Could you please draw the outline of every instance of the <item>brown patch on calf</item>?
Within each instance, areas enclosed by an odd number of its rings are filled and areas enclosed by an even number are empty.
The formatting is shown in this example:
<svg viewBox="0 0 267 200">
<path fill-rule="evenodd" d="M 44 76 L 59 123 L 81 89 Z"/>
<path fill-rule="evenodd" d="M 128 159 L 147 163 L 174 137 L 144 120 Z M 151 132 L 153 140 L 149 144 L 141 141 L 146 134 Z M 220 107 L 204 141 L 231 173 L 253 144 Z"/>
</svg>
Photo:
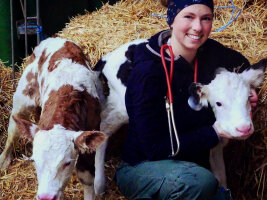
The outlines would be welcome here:
<svg viewBox="0 0 267 200">
<path fill-rule="evenodd" d="M 38 63 L 38 71 L 41 75 L 43 65 L 46 61 L 48 57 L 50 54 L 48 55 L 46 55 L 46 49 L 44 49 L 41 56 L 40 57 Z"/>
<path fill-rule="evenodd" d="M 66 85 L 61 87 L 58 91 L 51 91 L 49 97 L 44 106 L 42 115 L 39 122 L 39 127 L 45 130 L 49 130 L 53 128 L 54 124 L 59 124 L 67 129 L 77 131 L 95 130 L 99 130 L 100 122 L 100 107 L 98 99 L 93 97 L 84 89 L 84 91 L 79 91 L 75 89 L 70 85 Z"/>
<path fill-rule="evenodd" d="M 56 62 L 61 60 L 64 58 L 66 58 L 70 59 L 74 62 L 82 65 L 88 68 L 86 62 L 87 60 L 89 63 L 88 59 L 82 51 L 81 48 L 72 42 L 68 41 L 66 41 L 63 47 L 57 51 L 52 55 L 50 60 L 49 63 L 48 71 L 50 72 L 57 68 L 59 62 L 56 65 Z"/>
<path fill-rule="evenodd" d="M 25 138 L 31 141 L 33 141 L 33 138 L 31 134 L 31 130 L 30 129 L 33 124 L 31 122 L 19 117 L 15 115 L 16 116 L 12 116 L 20 132 L 20 136 L 23 138 Z"/>
<path fill-rule="evenodd" d="M 42 78 L 41 83 L 41 88 L 43 88 L 44 84 L 44 78 Z"/>
<path fill-rule="evenodd" d="M 27 96 L 31 99 L 35 99 L 35 101 L 36 105 L 40 105 L 40 98 L 39 85 L 37 79 L 38 75 L 37 73 L 33 74 L 34 73 L 30 72 L 26 75 L 26 79 L 28 83 L 25 88 L 22 92 L 25 96 Z"/>
<path fill-rule="evenodd" d="M 31 64 L 35 59 L 36 57 L 34 53 L 33 52 L 27 61 L 26 60 L 25 66 L 27 66 Z"/>
<path fill-rule="evenodd" d="M 30 128 L 31 124 L 34 124 L 38 122 L 40 118 L 41 111 L 41 107 L 37 106 L 29 106 L 31 107 L 26 107 L 17 114 L 16 115 L 12 115 L 12 117 L 14 120 L 17 126 L 16 132 L 21 136 L 19 137 L 25 138 L 31 141 L 33 139 L 30 133 Z M 35 133 L 40 129 L 38 128 L 36 128 Z"/>
<path fill-rule="evenodd" d="M 37 106 L 28 106 L 30 107 L 26 107 L 18 113 L 16 115 L 17 118 L 20 118 L 28 121 L 32 121 L 33 123 L 37 123 L 39 121 L 41 112 L 41 107 L 39 106 L 35 107 Z"/>
</svg>

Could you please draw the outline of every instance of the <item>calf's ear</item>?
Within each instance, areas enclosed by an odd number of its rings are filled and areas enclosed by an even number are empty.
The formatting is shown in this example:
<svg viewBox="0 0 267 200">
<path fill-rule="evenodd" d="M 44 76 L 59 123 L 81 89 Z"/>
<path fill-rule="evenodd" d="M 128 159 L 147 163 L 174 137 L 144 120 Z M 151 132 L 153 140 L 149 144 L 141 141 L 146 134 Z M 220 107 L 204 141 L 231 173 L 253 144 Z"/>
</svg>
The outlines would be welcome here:
<svg viewBox="0 0 267 200">
<path fill-rule="evenodd" d="M 95 152 L 98 147 L 103 143 L 106 138 L 105 134 L 99 131 L 86 131 L 82 132 L 76 132 L 76 134 L 74 136 L 74 143 L 76 148 L 82 153 L 91 153 Z"/>
<path fill-rule="evenodd" d="M 198 111 L 202 109 L 203 106 L 208 106 L 207 95 L 207 88 L 206 86 L 201 84 L 202 83 L 192 83 L 189 88 L 189 92 L 190 96 L 188 100 L 188 103 L 190 107 L 194 110 Z"/>
<path fill-rule="evenodd" d="M 28 139 L 29 141 L 33 141 L 34 136 L 38 128 L 37 125 L 36 125 L 31 122 L 14 115 L 14 116 L 11 117 L 14 119 L 14 120 L 16 124 L 18 129 L 19 129 L 20 137 Z"/>
<path fill-rule="evenodd" d="M 254 64 L 249 68 L 240 74 L 241 77 L 242 75 L 242 79 L 246 81 L 251 87 L 258 87 L 260 85 L 264 78 L 264 74 L 266 69 L 267 63 L 267 58 L 265 58 Z"/>
</svg>

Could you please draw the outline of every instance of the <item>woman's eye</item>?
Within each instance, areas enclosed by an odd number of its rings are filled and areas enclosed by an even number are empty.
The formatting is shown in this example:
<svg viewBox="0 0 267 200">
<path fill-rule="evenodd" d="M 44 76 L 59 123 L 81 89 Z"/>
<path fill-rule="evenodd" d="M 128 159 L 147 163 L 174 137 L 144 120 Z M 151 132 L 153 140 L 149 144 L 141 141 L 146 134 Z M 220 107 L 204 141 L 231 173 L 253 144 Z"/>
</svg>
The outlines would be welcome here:
<svg viewBox="0 0 267 200">
<path fill-rule="evenodd" d="M 213 19 L 209 17 L 204 17 L 203 20 L 207 21 L 211 21 Z"/>
<path fill-rule="evenodd" d="M 63 168 L 64 169 L 65 168 L 71 164 L 70 160 L 69 162 L 64 163 Z"/>
<path fill-rule="evenodd" d="M 184 18 L 191 19 L 192 17 L 188 15 L 184 16 Z"/>
<path fill-rule="evenodd" d="M 222 106 L 222 103 L 218 102 L 216 102 L 216 104 L 218 107 Z"/>
</svg>

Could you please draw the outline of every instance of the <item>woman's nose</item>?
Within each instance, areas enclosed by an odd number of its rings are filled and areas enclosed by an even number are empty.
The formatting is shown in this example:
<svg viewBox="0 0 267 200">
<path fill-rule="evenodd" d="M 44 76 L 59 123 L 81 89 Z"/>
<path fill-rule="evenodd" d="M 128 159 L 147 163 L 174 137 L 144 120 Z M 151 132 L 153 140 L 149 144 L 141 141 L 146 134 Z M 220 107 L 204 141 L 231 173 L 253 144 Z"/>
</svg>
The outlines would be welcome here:
<svg viewBox="0 0 267 200">
<path fill-rule="evenodd" d="M 193 22 L 192 26 L 193 30 L 197 32 L 201 32 L 202 28 L 201 21 L 199 19 L 195 19 Z"/>
</svg>

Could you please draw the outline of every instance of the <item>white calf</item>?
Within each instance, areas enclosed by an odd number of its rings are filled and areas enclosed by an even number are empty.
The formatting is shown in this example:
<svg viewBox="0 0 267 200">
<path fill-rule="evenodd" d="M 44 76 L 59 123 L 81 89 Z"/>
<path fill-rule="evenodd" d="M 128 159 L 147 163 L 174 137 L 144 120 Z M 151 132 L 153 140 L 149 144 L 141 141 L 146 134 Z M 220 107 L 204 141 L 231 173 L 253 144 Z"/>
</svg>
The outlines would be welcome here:
<svg viewBox="0 0 267 200">
<path fill-rule="evenodd" d="M 251 121 L 250 114 L 251 107 L 248 101 L 250 86 L 257 87 L 262 80 L 264 73 L 265 60 L 257 64 L 252 66 L 250 70 L 245 71 L 241 74 L 239 74 L 223 71 L 208 85 L 203 87 L 199 84 L 195 84 L 191 89 L 196 99 L 192 102 L 198 102 L 208 106 L 208 102 L 212 105 L 217 121 L 223 131 L 229 132 L 233 136 L 237 138 L 247 138 L 253 131 L 253 125 Z M 101 126 L 100 130 L 109 136 L 124 124 L 128 122 L 128 117 L 126 111 L 124 98 L 126 89 L 126 85 L 127 79 L 131 71 L 131 62 L 133 61 L 132 54 L 133 50 L 137 44 L 145 43 L 148 40 L 135 40 L 135 41 L 122 45 L 121 47 L 103 57 L 96 65 L 95 70 L 99 72 L 99 77 L 101 77 L 106 84 L 106 99 L 102 101 Z M 220 143 L 217 150 L 211 151 L 211 162 L 212 170 L 217 178 L 219 179 L 221 185 L 226 187 L 226 178 L 221 145 Z M 104 170 L 103 166 L 106 144 L 101 146 L 97 151 L 96 170 L 96 177 L 98 177 L 98 184 L 99 192 L 104 192 Z M 221 154 L 217 155 L 220 150 Z"/>
<path fill-rule="evenodd" d="M 105 139 L 104 134 L 95 130 L 99 130 L 100 126 L 100 106 L 98 93 L 97 89 L 101 89 L 101 84 L 95 73 L 89 68 L 87 60 L 79 47 L 72 42 L 59 38 L 50 38 L 42 42 L 35 48 L 19 81 L 18 86 L 13 98 L 13 108 L 9 123 L 8 134 L 8 139 L 5 148 L 0 157 L 0 167 L 3 168 L 8 166 L 11 160 L 11 146 L 15 138 L 19 135 L 33 141 L 33 153 L 31 158 L 34 162 L 37 174 L 38 186 L 37 199 L 42 200 L 59 200 L 68 181 L 76 165 L 78 177 L 84 186 L 84 199 L 89 200 L 94 200 L 94 153 Z M 36 113 L 39 119 L 37 126 L 29 121 L 29 114 L 31 110 L 41 110 L 41 114 Z"/>
<path fill-rule="evenodd" d="M 228 134 L 229 138 L 242 139 L 247 139 L 254 131 L 254 127 L 251 118 L 251 106 L 249 101 L 250 89 L 258 87 L 264 78 L 264 74 L 267 63 L 267 59 L 264 59 L 259 62 L 251 66 L 251 68 L 239 74 L 228 71 L 224 69 L 219 69 L 215 79 L 211 81 L 211 83 L 207 85 L 203 85 L 199 83 L 193 83 L 190 89 L 193 100 L 197 105 L 194 106 L 197 107 L 208 106 L 208 102 L 210 104 L 214 112 L 216 119 L 216 127 L 220 128 L 219 132 L 223 132 Z M 227 183 L 226 179 L 225 166 L 223 158 L 223 147 L 228 143 L 228 139 L 224 138 L 210 153 L 210 158 L 211 170 L 219 181 L 220 185 L 227 188 Z"/>
</svg>

